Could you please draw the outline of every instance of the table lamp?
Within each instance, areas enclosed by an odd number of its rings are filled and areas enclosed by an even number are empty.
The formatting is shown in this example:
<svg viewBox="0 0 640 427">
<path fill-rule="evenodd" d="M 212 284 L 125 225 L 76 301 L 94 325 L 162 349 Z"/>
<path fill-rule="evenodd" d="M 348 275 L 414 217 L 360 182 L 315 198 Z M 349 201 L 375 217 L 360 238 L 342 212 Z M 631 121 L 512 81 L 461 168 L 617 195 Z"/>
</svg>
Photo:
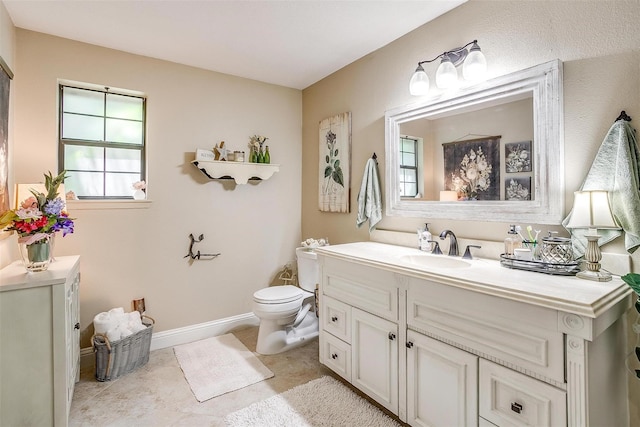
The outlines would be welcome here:
<svg viewBox="0 0 640 427">
<path fill-rule="evenodd" d="M 611 210 L 607 191 L 579 191 L 574 193 L 574 203 L 572 212 L 568 222 L 565 228 L 587 228 L 588 232 L 585 236 L 588 241 L 584 256 L 586 265 L 586 269 L 577 273 L 577 277 L 584 279 L 604 282 L 611 280 L 611 274 L 605 271 L 600 271 L 600 262 L 602 255 L 598 243 L 599 236 L 596 229 L 621 229 L 616 223 Z"/>
</svg>

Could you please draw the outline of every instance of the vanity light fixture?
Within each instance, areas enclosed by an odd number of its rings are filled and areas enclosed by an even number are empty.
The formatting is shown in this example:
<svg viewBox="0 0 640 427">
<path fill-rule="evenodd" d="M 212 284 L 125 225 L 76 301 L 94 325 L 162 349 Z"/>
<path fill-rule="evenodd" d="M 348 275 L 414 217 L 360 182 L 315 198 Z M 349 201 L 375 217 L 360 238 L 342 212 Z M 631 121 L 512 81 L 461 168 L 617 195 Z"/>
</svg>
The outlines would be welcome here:
<svg viewBox="0 0 640 427">
<path fill-rule="evenodd" d="M 463 63 L 463 68 L 462 73 L 465 80 L 472 81 L 477 81 L 481 80 L 485 77 L 487 64 L 486 59 L 479 46 L 476 39 L 462 47 L 447 51 L 430 60 L 420 61 L 410 81 L 409 87 L 411 95 L 417 96 L 427 94 L 429 89 L 429 78 L 422 65 L 428 63 L 441 59 L 441 63 L 436 72 L 436 85 L 441 89 L 448 89 L 453 87 L 457 84 L 458 76 L 456 67 Z"/>
<path fill-rule="evenodd" d="M 600 261 L 602 258 L 601 251 L 598 245 L 599 236 L 596 229 L 620 229 L 616 222 L 612 214 L 608 195 L 608 191 L 578 191 L 574 193 L 574 205 L 568 222 L 565 228 L 586 228 L 589 230 L 585 236 L 588 241 L 584 256 L 586 264 L 586 269 L 577 273 L 577 277 L 584 279 L 604 282 L 611 280 L 611 273 L 604 271 L 600 271 Z"/>
</svg>

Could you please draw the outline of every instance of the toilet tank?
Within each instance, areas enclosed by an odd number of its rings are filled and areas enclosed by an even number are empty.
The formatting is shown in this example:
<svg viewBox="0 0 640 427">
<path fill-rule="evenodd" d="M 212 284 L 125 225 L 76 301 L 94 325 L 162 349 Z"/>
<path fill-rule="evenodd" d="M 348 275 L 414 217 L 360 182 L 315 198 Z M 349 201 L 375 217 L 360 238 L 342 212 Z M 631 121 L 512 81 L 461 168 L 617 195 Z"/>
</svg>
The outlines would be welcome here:
<svg viewBox="0 0 640 427">
<path fill-rule="evenodd" d="M 316 286 L 319 282 L 320 278 L 319 266 L 317 260 L 317 254 L 312 250 L 302 247 L 296 248 L 297 265 L 298 273 L 298 283 L 301 288 L 310 292 L 314 292 Z"/>
</svg>

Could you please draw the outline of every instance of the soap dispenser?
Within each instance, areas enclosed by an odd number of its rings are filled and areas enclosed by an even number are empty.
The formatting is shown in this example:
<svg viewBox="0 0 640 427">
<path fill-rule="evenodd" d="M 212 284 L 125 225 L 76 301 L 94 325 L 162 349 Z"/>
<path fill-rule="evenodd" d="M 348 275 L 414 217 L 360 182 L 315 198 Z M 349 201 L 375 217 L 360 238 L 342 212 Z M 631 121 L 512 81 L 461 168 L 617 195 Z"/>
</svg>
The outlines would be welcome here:
<svg viewBox="0 0 640 427">
<path fill-rule="evenodd" d="M 428 223 L 425 223 L 424 229 L 418 230 L 419 240 L 419 249 L 423 251 L 431 251 L 432 247 L 431 241 L 433 240 L 432 235 L 428 227 Z"/>
<path fill-rule="evenodd" d="M 522 247 L 522 240 L 519 235 L 516 229 L 516 225 L 510 225 L 510 228 L 507 234 L 508 234 L 504 241 L 505 245 L 505 255 L 512 257 L 514 256 L 514 249 Z"/>
</svg>

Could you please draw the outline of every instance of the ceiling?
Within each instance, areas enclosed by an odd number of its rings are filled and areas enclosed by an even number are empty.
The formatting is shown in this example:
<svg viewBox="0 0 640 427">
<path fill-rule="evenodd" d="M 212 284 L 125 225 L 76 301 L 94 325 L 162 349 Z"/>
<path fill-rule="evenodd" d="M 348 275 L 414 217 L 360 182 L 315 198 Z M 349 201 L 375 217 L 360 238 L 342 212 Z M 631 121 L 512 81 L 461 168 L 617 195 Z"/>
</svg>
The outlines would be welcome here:
<svg viewBox="0 0 640 427">
<path fill-rule="evenodd" d="M 385 45 L 468 0 L 395 0 L 373 1 L 264 0 L 260 1 L 234 0 L 18 0 L 2 0 L 15 26 L 21 28 L 114 49 L 297 89 L 303 89 L 371 52 Z"/>
</svg>

